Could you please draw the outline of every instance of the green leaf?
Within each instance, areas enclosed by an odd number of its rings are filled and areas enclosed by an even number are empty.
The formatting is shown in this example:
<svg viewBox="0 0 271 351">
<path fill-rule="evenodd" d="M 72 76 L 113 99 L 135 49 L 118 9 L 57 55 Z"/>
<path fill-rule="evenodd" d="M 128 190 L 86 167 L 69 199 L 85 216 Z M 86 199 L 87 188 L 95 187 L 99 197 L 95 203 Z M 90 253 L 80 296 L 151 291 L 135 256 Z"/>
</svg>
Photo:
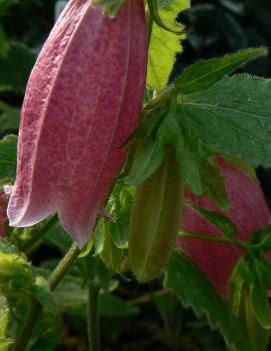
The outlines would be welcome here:
<svg viewBox="0 0 271 351">
<path fill-rule="evenodd" d="M 8 7 L 17 2 L 19 0 L 0 0 L 0 17 L 1 17 L 7 13 Z"/>
<path fill-rule="evenodd" d="M 11 135 L 9 135 L 0 141 L 0 186 L 13 182 L 14 179 L 16 175 L 16 170 L 17 140 L 17 136 Z"/>
<path fill-rule="evenodd" d="M 152 138 L 150 137 L 145 139 L 137 141 L 135 154 L 132 167 L 128 175 L 124 180 L 127 184 L 132 185 L 137 185 L 141 183 L 157 170 L 161 163 L 164 157 L 164 150 L 162 146 L 159 142 L 157 142 Z"/>
<path fill-rule="evenodd" d="M 164 30 L 156 24 L 152 22 L 151 34 L 149 48 L 148 65 L 147 84 L 149 88 L 160 90 L 162 89 L 167 85 L 169 76 L 172 70 L 175 60 L 175 55 L 183 50 L 180 41 L 184 39 L 186 35 L 177 35 Z M 175 22 L 178 13 L 187 9 L 190 7 L 190 0 L 173 0 L 164 7 L 160 9 L 159 13 L 162 21 L 166 26 L 174 30 L 181 31 L 182 27 Z"/>
<path fill-rule="evenodd" d="M 246 328 L 248 339 L 254 351 L 266 351 L 270 334 L 271 318 L 270 308 L 268 300 L 268 291 L 262 276 L 261 267 L 256 268 L 261 261 L 253 256 L 243 256 L 234 267 L 229 283 L 230 283 L 230 306 L 233 312 Z M 270 277 L 270 269 L 268 275 Z"/>
<path fill-rule="evenodd" d="M 196 210 L 199 214 L 207 219 L 227 238 L 232 239 L 236 237 L 237 231 L 236 225 L 227 217 L 216 212 L 205 209 L 200 207 L 193 203 L 189 203 L 189 206 Z"/>
<path fill-rule="evenodd" d="M 47 311 L 55 315 L 58 312 L 56 303 L 54 299 L 54 296 L 49 287 L 47 280 L 40 276 L 36 278 L 34 283 L 30 290 L 31 292 Z"/>
<path fill-rule="evenodd" d="M 267 291 L 265 287 L 261 284 L 257 283 L 254 283 L 251 288 L 250 291 L 250 296 L 252 308 L 255 316 L 259 324 L 265 329 L 271 329 L 271 314 L 270 305 L 268 299 Z"/>
<path fill-rule="evenodd" d="M 125 186 L 121 185 L 116 186 L 112 194 L 109 204 L 110 211 L 115 220 L 108 220 L 108 229 L 112 240 L 117 248 L 122 249 L 126 249 L 128 246 L 128 240 L 129 222 L 132 204 L 133 204 L 135 195 L 135 187 L 130 187 Z"/>
<path fill-rule="evenodd" d="M 81 278 L 69 275 L 64 277 L 54 293 L 56 300 L 60 310 L 64 312 L 71 313 L 77 310 L 81 310 L 84 315 L 86 311 L 86 307 L 88 296 L 87 287 L 83 287 L 83 283 Z M 131 315 L 135 315 L 139 313 L 139 309 L 135 306 L 131 306 L 123 301 L 119 298 L 112 295 L 108 293 L 101 293 L 99 298 L 100 314 L 103 317 L 116 317 L 118 316 L 123 317 Z"/>
<path fill-rule="evenodd" d="M 141 311 L 135 306 L 129 305 L 130 304 L 126 303 L 119 298 L 111 294 L 101 294 L 100 297 L 99 306 L 101 315 L 108 318 L 117 317 L 124 317 L 136 315 Z"/>
<path fill-rule="evenodd" d="M 193 93 L 207 89 L 226 75 L 232 73 L 247 62 L 257 58 L 258 57 L 263 55 L 267 55 L 267 49 L 263 48 L 252 48 L 250 49 L 243 50 L 233 54 L 229 54 L 221 58 L 217 58 L 206 60 L 199 61 L 185 69 L 181 76 L 175 81 L 175 87 L 178 92 L 185 94 Z"/>
<path fill-rule="evenodd" d="M 14 343 L 14 341 L 13 340 L 0 337 L 0 350 L 2 351 L 6 351 L 10 348 L 8 347 Z"/>
<path fill-rule="evenodd" d="M 126 271 L 129 269 L 128 260 L 127 250 L 124 250 L 117 247 L 116 246 L 113 241 L 110 235 L 109 230 L 109 225 L 106 221 L 104 224 L 105 238 L 102 253 L 101 251 L 100 257 L 101 259 L 108 269 L 114 272 L 119 273 Z"/>
<path fill-rule="evenodd" d="M 42 239 L 47 244 L 54 247 L 58 248 L 61 252 L 63 254 L 65 254 L 68 250 L 72 244 L 73 240 L 65 231 L 59 222 L 56 223 L 56 224 L 52 226 Z M 39 229 L 42 230 L 42 227 Z"/>
<path fill-rule="evenodd" d="M 223 336 L 230 349 L 241 351 L 252 351 L 252 346 L 248 343 L 247 338 L 239 322 L 231 313 L 227 305 L 220 297 L 203 274 L 191 260 L 181 252 L 174 252 L 170 260 L 168 267 L 168 286 L 171 287 L 180 299 L 185 307 L 192 307 L 197 315 L 206 315 L 211 326 L 219 330 Z"/>
<path fill-rule="evenodd" d="M 204 182 L 205 187 L 207 187 L 206 196 L 210 198 L 215 204 L 223 210 L 226 211 L 230 209 L 231 205 L 225 188 L 224 177 L 221 175 L 219 167 L 213 163 L 209 156 L 213 155 L 211 153 L 206 156 L 204 163 L 204 157 L 200 157 L 201 161 L 201 175 Z"/>
<path fill-rule="evenodd" d="M 10 339 L 8 339 L 5 337 L 6 333 L 7 325 L 8 327 L 9 311 L 8 304 L 6 298 L 2 295 L 0 295 L 0 349 L 1 351 L 5 351 L 9 349 L 7 348 L 14 342 Z"/>
<path fill-rule="evenodd" d="M 210 158 L 212 155 L 217 154 L 217 149 L 208 145 L 201 143 L 196 134 L 190 121 L 182 119 L 179 124 L 175 116 L 169 114 L 160 125 L 158 129 L 157 136 L 161 144 L 169 145 L 173 145 L 175 148 L 181 171 L 182 174 L 187 184 L 194 193 L 198 196 L 205 194 L 213 200 L 218 206 L 224 210 L 228 210 L 230 206 L 224 183 L 224 179 L 221 175 L 218 167 L 214 164 Z"/>
<path fill-rule="evenodd" d="M 271 104 L 271 80 L 267 80 L 246 75 L 239 75 L 232 77 L 223 79 L 207 90 L 198 93 L 178 96 L 179 105 L 177 111 L 180 125 L 182 122 L 183 118 L 189 119 L 195 130 L 198 136 L 204 143 L 213 144 L 217 147 L 222 154 L 229 155 L 233 154 L 255 166 L 260 165 L 271 166 L 271 145 L 270 141 L 271 129 L 270 116 Z"/>
<path fill-rule="evenodd" d="M 8 54 L 4 57 L 0 57 L 0 68 L 1 66 L 0 75 L 0 91 L 7 90 L 14 90 L 12 91 L 23 93 L 25 89 L 28 78 L 30 74 L 32 68 L 35 62 L 36 56 L 30 49 L 25 46 L 21 44 L 12 42 Z"/>
<path fill-rule="evenodd" d="M 105 7 L 104 10 L 104 14 L 110 18 L 115 18 L 118 13 L 124 4 L 125 2 L 125 0 L 115 0 L 112 4 Z"/>
<path fill-rule="evenodd" d="M 4 132 L 8 130 L 17 130 L 19 126 L 19 116 L 20 110 L 17 108 L 12 107 L 2 101 L 0 101 L 0 132 Z"/>
<path fill-rule="evenodd" d="M 8 319 L 9 311 L 8 304 L 6 298 L 2 295 L 0 295 L 0 337 L 5 337 L 7 325 L 8 325 Z"/>
<path fill-rule="evenodd" d="M 1 23 L 0 24 L 0 57 L 5 57 L 7 54 L 10 48 L 10 44 L 7 38 Z"/>
<path fill-rule="evenodd" d="M 259 250 L 263 252 L 269 252 L 271 249 L 271 225 L 269 224 L 268 226 L 262 229 L 255 230 L 252 232 L 251 239 L 253 245 L 255 249 Z"/>
</svg>

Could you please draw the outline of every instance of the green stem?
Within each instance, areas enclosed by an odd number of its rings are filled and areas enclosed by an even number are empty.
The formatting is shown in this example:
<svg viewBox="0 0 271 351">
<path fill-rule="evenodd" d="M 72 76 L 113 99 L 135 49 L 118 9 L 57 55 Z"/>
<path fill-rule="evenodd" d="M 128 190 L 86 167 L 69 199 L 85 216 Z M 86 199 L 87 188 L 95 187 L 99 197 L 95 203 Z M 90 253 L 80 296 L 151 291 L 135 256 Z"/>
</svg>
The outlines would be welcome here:
<svg viewBox="0 0 271 351">
<path fill-rule="evenodd" d="M 228 244 L 232 245 L 236 245 L 248 251 L 249 252 L 251 251 L 248 243 L 245 242 L 240 240 L 233 239 L 229 239 L 224 237 L 212 236 L 209 235 L 191 232 L 181 231 L 180 233 L 179 231 L 178 237 L 182 238 L 183 237 L 194 239 L 198 239 L 215 242 Z"/>
<path fill-rule="evenodd" d="M 31 337 L 34 331 L 41 314 L 42 310 L 42 305 L 31 295 L 29 309 L 26 316 L 18 337 L 16 340 L 14 351 L 25 351 L 27 348 Z M 74 262 L 78 256 L 80 251 L 75 241 L 69 250 L 49 277 L 48 282 L 50 287 L 52 291 L 55 289 L 62 278 Z"/>
<path fill-rule="evenodd" d="M 69 250 L 52 273 L 51 274 L 48 279 L 49 286 L 52 291 L 55 289 L 62 278 L 72 265 L 78 256 L 80 252 L 80 250 L 76 242 L 74 242 Z"/>
<path fill-rule="evenodd" d="M 25 252 L 27 254 L 31 253 L 31 252 L 41 238 L 58 222 L 58 217 L 57 215 L 53 215 L 43 227 L 35 230 L 35 228 L 31 233 L 31 238 L 24 243 L 21 248 L 21 250 Z"/>
<path fill-rule="evenodd" d="M 100 351 L 100 330 L 99 307 L 99 297 L 100 287 L 98 282 L 94 279 L 88 283 L 88 303 L 87 308 L 88 330 L 89 351 Z"/>
</svg>

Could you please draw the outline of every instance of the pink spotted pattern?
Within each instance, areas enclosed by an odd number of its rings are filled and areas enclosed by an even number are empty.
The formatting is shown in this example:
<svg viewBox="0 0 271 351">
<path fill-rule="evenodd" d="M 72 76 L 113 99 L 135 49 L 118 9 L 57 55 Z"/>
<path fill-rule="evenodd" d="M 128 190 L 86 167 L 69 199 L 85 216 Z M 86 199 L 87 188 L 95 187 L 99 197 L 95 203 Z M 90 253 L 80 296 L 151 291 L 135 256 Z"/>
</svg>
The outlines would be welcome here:
<svg viewBox="0 0 271 351">
<path fill-rule="evenodd" d="M 61 222 L 69 234 L 75 237 L 81 247 L 86 243 L 93 228 L 98 211 L 102 208 L 104 198 L 111 186 L 113 177 L 117 175 L 125 157 L 127 149 L 120 147 L 134 129 L 138 121 L 143 100 L 145 85 L 147 57 L 147 33 L 143 2 L 139 0 L 128 0 L 114 19 L 104 17 L 101 6 L 93 6 L 90 0 L 70 0 L 51 32 L 39 56 L 29 79 L 22 110 L 19 136 L 17 177 L 9 200 L 8 213 L 10 225 L 16 227 L 29 226 L 37 223 L 52 213 L 57 212 Z"/>
</svg>

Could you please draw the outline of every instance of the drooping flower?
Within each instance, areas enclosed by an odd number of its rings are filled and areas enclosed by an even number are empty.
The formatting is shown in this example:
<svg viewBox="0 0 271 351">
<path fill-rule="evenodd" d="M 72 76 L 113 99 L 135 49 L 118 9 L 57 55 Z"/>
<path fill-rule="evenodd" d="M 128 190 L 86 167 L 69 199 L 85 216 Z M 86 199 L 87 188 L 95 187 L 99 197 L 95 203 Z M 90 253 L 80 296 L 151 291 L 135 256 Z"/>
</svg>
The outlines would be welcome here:
<svg viewBox="0 0 271 351">
<path fill-rule="evenodd" d="M 114 19 L 110 19 L 102 14 L 102 7 L 93 5 L 90 0 L 70 0 L 51 32 L 39 56 L 31 74 L 26 91 L 21 117 L 18 147 L 18 161 L 16 181 L 11 193 L 8 209 L 10 225 L 16 227 L 29 226 L 37 223 L 53 212 L 57 212 L 61 222 L 68 233 L 76 238 L 80 246 L 84 245 L 88 239 L 95 222 L 98 210 L 102 208 L 105 197 L 112 184 L 112 179 L 118 174 L 126 153 L 126 148 L 120 147 L 126 140 L 137 124 L 144 95 L 147 58 L 147 34 L 143 0 L 128 0 Z"/>
<path fill-rule="evenodd" d="M 229 164 L 221 158 L 216 158 L 215 162 L 220 168 L 221 173 L 224 177 L 226 189 L 231 203 L 231 209 L 225 212 L 221 211 L 211 200 L 205 197 L 197 197 L 187 190 L 186 199 L 190 200 L 199 206 L 203 208 L 223 214 L 229 217 L 236 226 L 238 232 L 237 239 L 244 240 L 248 240 L 253 230 L 263 228 L 271 222 L 271 217 L 259 184 L 247 174 Z M 232 269 L 240 257 L 244 253 L 241 249 L 232 245 L 196 239 L 183 238 L 178 240 L 178 246 L 187 253 L 206 275 L 210 281 L 224 299 L 228 299 L 228 290 L 227 285 Z M 184 212 L 182 230 L 221 237 L 221 233 L 205 218 L 201 216 L 194 210 L 191 207 L 185 206 Z"/>
</svg>

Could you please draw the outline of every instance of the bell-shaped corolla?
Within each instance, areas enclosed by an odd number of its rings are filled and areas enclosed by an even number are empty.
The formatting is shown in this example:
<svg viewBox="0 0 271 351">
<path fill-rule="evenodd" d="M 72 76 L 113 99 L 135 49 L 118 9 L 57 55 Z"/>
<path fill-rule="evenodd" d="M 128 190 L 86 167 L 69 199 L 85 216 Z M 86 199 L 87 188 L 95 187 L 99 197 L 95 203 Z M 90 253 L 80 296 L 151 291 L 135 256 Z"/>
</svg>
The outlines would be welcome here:
<svg viewBox="0 0 271 351">
<path fill-rule="evenodd" d="M 231 204 L 230 210 L 223 212 L 207 197 L 197 197 L 187 190 L 186 195 L 186 199 L 191 201 L 201 207 L 227 216 L 237 226 L 237 239 L 244 240 L 248 240 L 253 230 L 264 228 L 270 223 L 271 219 L 269 210 L 266 204 L 264 196 L 258 183 L 248 174 L 232 166 L 219 156 L 214 160 L 219 167 L 225 181 L 225 185 Z M 205 274 L 212 284 L 224 299 L 228 299 L 229 294 L 228 287 L 228 281 L 234 266 L 240 257 L 244 252 L 239 248 L 232 245 L 199 239 L 186 238 L 178 239 L 178 246 L 188 254 L 191 258 Z M 199 215 L 195 210 L 186 205 L 184 211 L 182 229 L 186 231 L 221 237 L 221 233 L 205 218 Z"/>
<path fill-rule="evenodd" d="M 86 243 L 96 221 L 97 212 L 102 208 L 105 198 L 111 187 L 113 178 L 117 176 L 126 154 L 127 148 L 121 146 L 127 139 L 137 125 L 144 95 L 147 59 L 147 32 L 143 0 L 127 0 L 115 18 L 111 19 L 103 15 L 103 7 L 93 5 L 90 0 L 70 0 L 51 32 L 42 50 L 32 71 L 27 87 L 21 115 L 18 148 L 18 160 L 16 181 L 11 192 L 8 208 L 8 215 L 11 226 L 18 227 L 30 226 L 39 222 L 52 213 L 57 212 L 61 222 L 68 233 L 77 239 L 80 248 Z"/>
</svg>

